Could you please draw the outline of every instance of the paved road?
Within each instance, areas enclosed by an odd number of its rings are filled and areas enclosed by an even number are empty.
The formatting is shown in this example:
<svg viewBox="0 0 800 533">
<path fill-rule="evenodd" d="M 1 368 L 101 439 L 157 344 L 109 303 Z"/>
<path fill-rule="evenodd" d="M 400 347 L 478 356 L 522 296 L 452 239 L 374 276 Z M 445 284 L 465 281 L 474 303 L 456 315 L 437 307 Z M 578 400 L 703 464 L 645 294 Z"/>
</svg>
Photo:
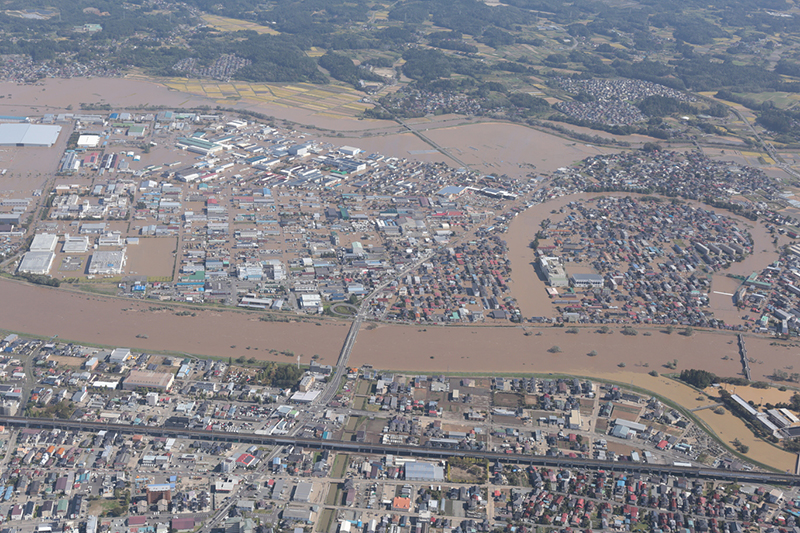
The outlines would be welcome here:
<svg viewBox="0 0 800 533">
<path fill-rule="evenodd" d="M 800 178 L 800 174 L 788 166 L 779 155 L 772 144 L 763 140 L 755 128 L 745 116 L 736 108 L 732 106 L 728 107 L 736 114 L 739 119 L 743 121 L 770 157 L 775 161 L 777 166 L 795 178 Z"/>
<path fill-rule="evenodd" d="M 425 135 L 420 131 L 413 128 L 403 120 L 396 116 L 393 118 L 410 132 L 420 138 L 424 142 L 428 144 L 435 149 L 458 164 L 465 168 L 469 169 L 473 168 L 471 166 L 452 154 L 449 150 L 443 147 Z M 382 105 L 381 107 L 383 110 L 389 112 Z"/>
<path fill-rule="evenodd" d="M 334 397 L 338 390 L 346 371 L 349 358 L 356 341 L 362 322 L 368 317 L 371 301 L 392 283 L 401 278 L 418 267 L 424 262 L 429 260 L 435 255 L 436 251 L 425 251 L 418 259 L 407 265 L 394 276 L 379 285 L 363 299 L 343 345 L 335 368 L 323 392 L 315 403 L 319 405 L 327 405 Z"/>
</svg>

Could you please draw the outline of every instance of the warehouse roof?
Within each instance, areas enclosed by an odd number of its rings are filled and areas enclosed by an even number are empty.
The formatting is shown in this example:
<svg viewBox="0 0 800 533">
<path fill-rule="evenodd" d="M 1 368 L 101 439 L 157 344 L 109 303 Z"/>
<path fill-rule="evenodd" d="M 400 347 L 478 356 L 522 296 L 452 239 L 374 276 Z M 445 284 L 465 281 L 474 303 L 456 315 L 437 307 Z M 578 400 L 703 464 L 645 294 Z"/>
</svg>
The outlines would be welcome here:
<svg viewBox="0 0 800 533">
<path fill-rule="evenodd" d="M 54 252 L 58 239 L 57 235 L 42 233 L 34 236 L 30 246 L 30 251 L 35 252 Z"/>
<path fill-rule="evenodd" d="M 28 252 L 24 254 L 22 259 L 18 268 L 18 272 L 25 272 L 33 274 L 40 274 L 44 275 L 48 273 L 55 257 L 55 253 L 42 251 L 43 252 Z"/>
<path fill-rule="evenodd" d="M 0 145 L 35 146 L 43 146 L 50 147 L 56 142 L 61 131 L 61 126 L 49 125 L 25 124 L 0 124 Z"/>
<path fill-rule="evenodd" d="M 585 273 L 576 273 L 572 274 L 573 281 L 603 281 L 603 276 L 597 274 Z"/>
<path fill-rule="evenodd" d="M 153 372 L 132 370 L 124 382 L 126 390 L 130 390 L 132 387 L 153 388 L 169 388 L 174 380 L 174 375 L 169 373 L 161 372 Z"/>
<path fill-rule="evenodd" d="M 409 462 L 405 464 L 405 480 L 412 480 L 435 481 L 444 481 L 444 469 L 440 466 L 424 462 Z"/>
</svg>

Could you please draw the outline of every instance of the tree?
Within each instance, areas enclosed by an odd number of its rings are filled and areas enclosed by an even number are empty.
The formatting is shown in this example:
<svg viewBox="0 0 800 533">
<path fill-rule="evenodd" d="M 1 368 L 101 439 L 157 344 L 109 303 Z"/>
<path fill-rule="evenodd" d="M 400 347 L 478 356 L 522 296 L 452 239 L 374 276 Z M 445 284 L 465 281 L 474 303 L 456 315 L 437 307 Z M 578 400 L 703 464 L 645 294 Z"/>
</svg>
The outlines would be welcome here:
<svg viewBox="0 0 800 533">
<path fill-rule="evenodd" d="M 591 357 L 594 357 L 598 355 L 598 352 L 595 350 L 591 350 L 587 355 Z"/>
<path fill-rule="evenodd" d="M 704 370 L 691 369 L 681 370 L 679 378 L 682 381 L 696 387 L 696 388 L 703 389 L 718 381 L 717 375 Z"/>
<path fill-rule="evenodd" d="M 785 371 L 781 369 L 774 369 L 772 374 L 772 378 L 777 381 L 783 381 L 787 379 L 789 374 Z"/>
<path fill-rule="evenodd" d="M 666 333 L 671 335 L 674 331 L 674 327 L 670 325 L 665 328 L 665 331 Z"/>
<path fill-rule="evenodd" d="M 655 143 L 649 142 L 644 144 L 642 150 L 646 152 L 651 152 L 660 151 L 663 149 L 662 148 L 659 144 Z"/>
<path fill-rule="evenodd" d="M 654 377 L 658 377 L 659 375 L 657 371 L 653 370 L 649 372 L 649 375 Z"/>
<path fill-rule="evenodd" d="M 790 405 L 792 410 L 796 411 L 800 411 L 800 393 L 795 393 L 790 399 Z"/>
<path fill-rule="evenodd" d="M 622 334 L 628 336 L 634 336 L 638 335 L 638 331 L 630 326 L 625 326 L 621 331 Z"/>
<path fill-rule="evenodd" d="M 688 337 L 689 337 L 693 336 L 694 332 L 694 331 L 692 327 L 687 327 L 682 331 L 682 335 Z"/>
<path fill-rule="evenodd" d="M 562 351 L 560 347 L 555 345 L 550 348 L 547 351 L 551 353 L 561 353 Z"/>
</svg>

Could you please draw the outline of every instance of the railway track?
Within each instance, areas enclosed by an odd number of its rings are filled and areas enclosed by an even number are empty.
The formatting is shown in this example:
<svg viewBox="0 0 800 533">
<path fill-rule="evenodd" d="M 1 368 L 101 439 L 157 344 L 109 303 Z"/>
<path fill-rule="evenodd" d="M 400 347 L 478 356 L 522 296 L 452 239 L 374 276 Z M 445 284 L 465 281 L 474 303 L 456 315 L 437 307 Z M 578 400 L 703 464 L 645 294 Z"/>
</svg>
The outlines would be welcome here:
<svg viewBox="0 0 800 533">
<path fill-rule="evenodd" d="M 775 473 L 740 470 L 727 470 L 704 467 L 609 461 L 605 460 L 502 453 L 476 450 L 346 442 L 290 436 L 265 435 L 254 433 L 229 433 L 187 428 L 172 428 L 157 426 L 127 425 L 110 423 L 4 416 L 0 416 L 0 424 L 14 427 L 70 430 L 96 432 L 104 430 L 130 434 L 144 434 L 150 436 L 233 442 L 277 446 L 296 446 L 317 449 L 322 449 L 353 454 L 393 455 L 445 460 L 451 457 L 465 457 L 480 458 L 507 463 L 555 468 L 564 468 L 626 472 L 635 472 L 653 475 L 669 475 L 681 477 L 714 479 L 735 482 L 793 485 L 800 485 L 800 475 L 788 473 Z"/>
</svg>

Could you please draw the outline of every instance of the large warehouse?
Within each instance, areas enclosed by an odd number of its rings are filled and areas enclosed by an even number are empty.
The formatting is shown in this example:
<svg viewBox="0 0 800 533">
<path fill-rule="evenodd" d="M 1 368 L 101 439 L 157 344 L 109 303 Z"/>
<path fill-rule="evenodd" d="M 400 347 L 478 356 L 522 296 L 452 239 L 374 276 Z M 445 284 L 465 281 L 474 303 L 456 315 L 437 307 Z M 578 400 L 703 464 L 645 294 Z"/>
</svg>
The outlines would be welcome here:
<svg viewBox="0 0 800 533">
<path fill-rule="evenodd" d="M 0 124 L 0 146 L 51 147 L 57 140 L 61 131 L 61 126 L 51 125 L 27 124 Z"/>
<path fill-rule="evenodd" d="M 172 385 L 174 380 L 174 374 L 162 372 L 155 372 L 132 370 L 127 378 L 125 378 L 123 384 L 123 390 L 151 389 L 161 391 L 168 391 Z"/>
<path fill-rule="evenodd" d="M 89 274 L 97 274 L 101 275 L 112 274 L 120 274 L 125 266 L 126 258 L 124 251 L 95 251 L 91 258 L 88 270 Z"/>
<path fill-rule="evenodd" d="M 47 275 L 49 272 L 55 257 L 54 253 L 47 251 L 30 251 L 24 254 L 18 268 L 18 272 L 32 274 Z"/>
<path fill-rule="evenodd" d="M 35 235 L 30 246 L 30 252 L 51 252 L 55 251 L 56 245 L 58 240 L 57 235 L 44 233 Z"/>
<path fill-rule="evenodd" d="M 444 481 L 444 470 L 441 466 L 425 462 L 407 462 L 405 465 L 405 480 L 422 481 L 432 481 L 439 482 Z"/>
</svg>

